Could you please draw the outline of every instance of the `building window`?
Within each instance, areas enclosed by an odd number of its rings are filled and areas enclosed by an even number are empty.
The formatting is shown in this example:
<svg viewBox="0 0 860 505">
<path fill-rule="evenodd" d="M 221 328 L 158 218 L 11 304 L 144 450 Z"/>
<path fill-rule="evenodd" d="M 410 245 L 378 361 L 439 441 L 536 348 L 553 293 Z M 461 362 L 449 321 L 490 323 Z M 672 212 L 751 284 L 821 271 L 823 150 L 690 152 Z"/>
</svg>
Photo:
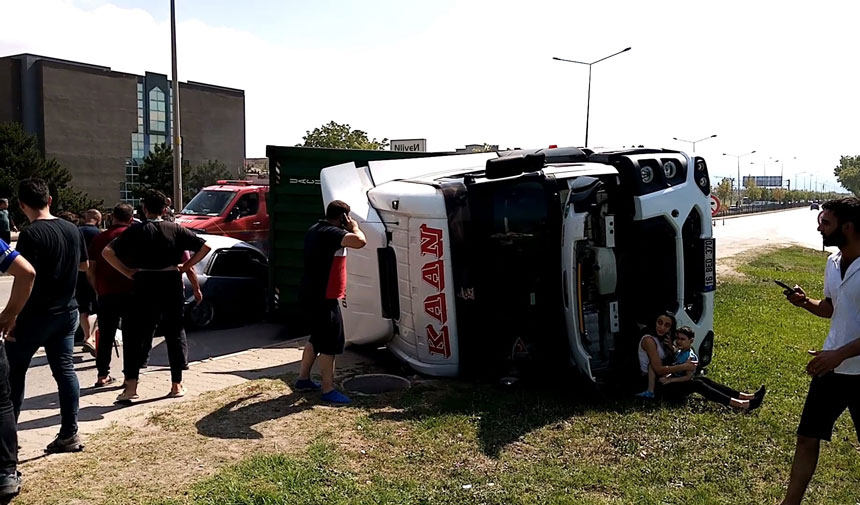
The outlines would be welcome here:
<svg viewBox="0 0 860 505">
<path fill-rule="evenodd" d="M 140 165 L 138 161 L 133 159 L 126 160 L 125 167 L 126 174 L 125 179 L 121 186 L 121 201 L 129 204 L 136 208 L 139 204 L 139 199 L 135 198 L 134 193 L 139 184 L 138 178 L 139 176 Z"/>
<path fill-rule="evenodd" d="M 158 87 L 154 87 L 149 93 L 150 128 L 152 130 L 162 132 L 166 132 L 166 97 L 162 90 Z"/>
<path fill-rule="evenodd" d="M 144 156 L 144 133 L 131 133 L 132 143 L 132 158 L 138 159 L 142 159 Z"/>
<path fill-rule="evenodd" d="M 155 146 L 166 142 L 166 136 L 157 134 L 150 134 L 149 139 L 150 137 L 150 151 L 154 150 Z"/>
</svg>

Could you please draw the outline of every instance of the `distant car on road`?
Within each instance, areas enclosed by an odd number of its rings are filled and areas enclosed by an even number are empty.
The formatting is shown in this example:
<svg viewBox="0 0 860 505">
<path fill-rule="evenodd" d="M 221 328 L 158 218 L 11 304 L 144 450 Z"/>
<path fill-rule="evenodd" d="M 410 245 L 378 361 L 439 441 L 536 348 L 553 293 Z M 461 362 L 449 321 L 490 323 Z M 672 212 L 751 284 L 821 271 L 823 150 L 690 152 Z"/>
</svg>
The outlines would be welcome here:
<svg viewBox="0 0 860 505">
<path fill-rule="evenodd" d="M 198 277 L 203 295 L 203 301 L 199 304 L 195 303 L 190 284 L 185 278 L 186 304 L 186 318 L 189 328 L 204 328 L 216 323 L 245 323 L 259 320 L 266 314 L 268 303 L 268 261 L 265 254 L 259 249 L 248 243 L 227 236 L 201 235 L 213 249 L 194 267 Z"/>
<path fill-rule="evenodd" d="M 810 210 L 819 210 L 819 203 L 815 202 L 813 202 L 810 207 Z"/>
</svg>

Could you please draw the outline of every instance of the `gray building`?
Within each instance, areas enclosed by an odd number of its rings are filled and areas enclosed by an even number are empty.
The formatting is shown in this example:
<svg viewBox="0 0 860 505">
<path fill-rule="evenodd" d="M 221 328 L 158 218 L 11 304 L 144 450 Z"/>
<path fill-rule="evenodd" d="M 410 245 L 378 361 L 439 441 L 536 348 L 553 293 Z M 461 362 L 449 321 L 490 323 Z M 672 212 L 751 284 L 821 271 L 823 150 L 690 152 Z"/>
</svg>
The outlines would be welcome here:
<svg viewBox="0 0 860 505">
<path fill-rule="evenodd" d="M 135 204 L 131 192 L 137 182 L 138 170 L 146 153 L 159 143 L 172 144 L 172 86 L 166 75 L 147 72 L 143 76 L 113 71 L 107 67 L 27 54 L 0 58 L 0 122 L 20 122 L 26 132 L 37 135 L 45 157 L 54 158 L 72 174 L 74 187 L 110 205 L 119 200 Z M 195 82 L 179 83 L 183 159 L 193 164 L 211 160 L 223 162 L 231 171 L 243 167 L 245 151 L 245 91 Z"/>
</svg>

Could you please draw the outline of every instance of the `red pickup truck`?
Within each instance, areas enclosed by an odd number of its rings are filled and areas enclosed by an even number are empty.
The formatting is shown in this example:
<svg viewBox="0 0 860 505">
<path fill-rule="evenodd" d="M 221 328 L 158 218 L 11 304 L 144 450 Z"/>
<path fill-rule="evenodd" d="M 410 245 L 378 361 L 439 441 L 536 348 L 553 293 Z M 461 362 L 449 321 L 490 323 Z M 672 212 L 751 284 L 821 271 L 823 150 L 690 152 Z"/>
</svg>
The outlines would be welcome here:
<svg viewBox="0 0 860 505">
<path fill-rule="evenodd" d="M 188 228 L 207 234 L 227 236 L 253 244 L 264 251 L 268 251 L 270 223 L 267 201 L 269 186 L 258 181 L 230 180 L 218 180 L 217 184 L 203 188 L 175 217 L 176 222 Z"/>
</svg>

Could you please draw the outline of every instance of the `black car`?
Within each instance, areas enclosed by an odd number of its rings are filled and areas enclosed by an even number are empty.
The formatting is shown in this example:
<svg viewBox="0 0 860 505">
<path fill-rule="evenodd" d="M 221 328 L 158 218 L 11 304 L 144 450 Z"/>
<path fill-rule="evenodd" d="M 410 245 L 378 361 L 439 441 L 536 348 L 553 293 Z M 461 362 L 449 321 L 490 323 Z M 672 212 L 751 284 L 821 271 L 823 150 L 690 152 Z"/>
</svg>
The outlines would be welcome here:
<svg viewBox="0 0 860 505">
<path fill-rule="evenodd" d="M 810 207 L 810 210 L 819 210 L 819 203 L 817 202 L 813 202 Z"/>
<path fill-rule="evenodd" d="M 187 323 L 190 328 L 206 328 L 214 323 L 223 324 L 246 323 L 260 320 L 265 316 L 268 306 L 268 260 L 261 250 L 245 242 L 228 237 L 209 235 L 200 235 L 205 238 L 212 249 L 195 267 L 201 287 L 203 298 L 201 304 L 196 304 L 190 284 L 184 276 L 186 292 L 186 315 Z"/>
</svg>

